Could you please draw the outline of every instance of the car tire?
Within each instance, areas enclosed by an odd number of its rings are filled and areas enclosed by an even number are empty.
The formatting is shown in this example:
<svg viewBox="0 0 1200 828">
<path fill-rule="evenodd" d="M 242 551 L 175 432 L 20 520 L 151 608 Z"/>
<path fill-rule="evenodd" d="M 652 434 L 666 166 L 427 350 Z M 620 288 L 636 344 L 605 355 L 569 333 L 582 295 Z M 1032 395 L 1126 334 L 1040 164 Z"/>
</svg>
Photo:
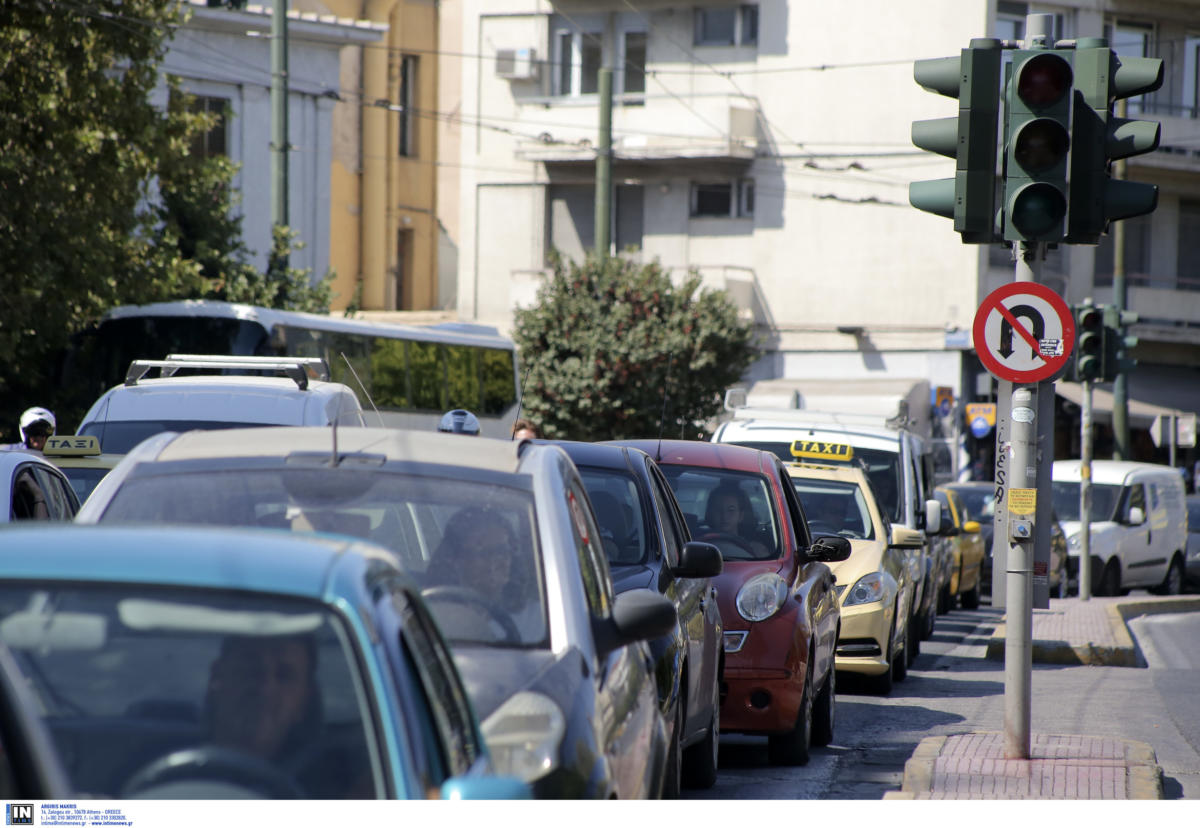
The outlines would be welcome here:
<svg viewBox="0 0 1200 828">
<path fill-rule="evenodd" d="M 977 609 L 980 605 L 980 587 L 977 580 L 975 585 L 961 596 L 961 602 L 964 609 L 973 610 Z"/>
<path fill-rule="evenodd" d="M 713 700 L 713 711 L 707 734 L 702 741 L 686 749 L 683 755 L 682 782 L 686 787 L 696 789 L 709 789 L 715 784 L 717 775 L 719 747 L 720 719 L 720 704 L 719 687 L 714 680 Z"/>
<path fill-rule="evenodd" d="M 681 686 L 680 691 L 681 697 L 676 704 L 675 725 L 664 769 L 664 777 L 661 796 L 663 800 L 680 798 L 681 786 L 682 765 L 680 741 L 684 724 L 682 695 L 686 688 Z"/>
<path fill-rule="evenodd" d="M 1110 560 L 1104 567 L 1099 578 L 1094 591 L 1097 596 L 1115 596 L 1119 594 L 1121 589 L 1120 582 L 1121 580 L 1119 566 L 1114 560 Z"/>
<path fill-rule="evenodd" d="M 821 747 L 829 745 L 833 740 L 835 724 L 836 708 L 835 696 L 836 688 L 836 670 L 831 666 L 824 684 L 814 704 L 814 716 L 812 732 L 812 741 L 814 745 Z"/>
<path fill-rule="evenodd" d="M 909 649 L 907 646 L 904 652 L 901 653 L 892 660 L 891 671 L 894 683 L 902 682 L 906 679 L 910 662 L 915 659 L 915 654 L 910 660 L 909 655 Z M 911 635 L 909 641 L 911 646 Z"/>
<path fill-rule="evenodd" d="M 771 764 L 779 766 L 799 766 L 806 765 L 810 758 L 813 716 L 813 696 L 811 691 L 812 677 L 812 660 L 810 656 L 800 707 L 795 723 L 791 729 L 781 733 L 771 734 L 768 738 L 768 757 Z"/>
<path fill-rule="evenodd" d="M 1154 592 L 1163 595 L 1180 595 L 1184 590 L 1184 568 L 1180 558 L 1176 555 L 1172 559 L 1162 583 Z"/>
<path fill-rule="evenodd" d="M 894 659 L 893 644 L 893 640 L 895 637 L 895 630 L 893 625 L 889 638 L 887 656 L 888 668 L 882 673 L 874 677 L 871 682 L 873 690 L 879 695 L 885 696 L 890 694 L 894 686 L 892 663 Z"/>
</svg>

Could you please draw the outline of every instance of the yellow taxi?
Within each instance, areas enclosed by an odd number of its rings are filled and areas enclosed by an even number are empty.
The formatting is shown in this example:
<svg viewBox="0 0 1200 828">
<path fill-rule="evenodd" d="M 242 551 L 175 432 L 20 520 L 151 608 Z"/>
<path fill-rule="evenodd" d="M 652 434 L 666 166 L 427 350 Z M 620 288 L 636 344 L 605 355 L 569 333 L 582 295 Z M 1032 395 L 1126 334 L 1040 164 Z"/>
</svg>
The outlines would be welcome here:
<svg viewBox="0 0 1200 828">
<path fill-rule="evenodd" d="M 103 454 L 98 438 L 92 435 L 60 435 L 48 437 L 43 452 L 44 457 L 60 469 L 69 480 L 81 504 L 85 501 L 95 487 L 125 455 L 121 454 Z"/>
<path fill-rule="evenodd" d="M 906 678 L 909 660 L 907 627 L 914 588 L 906 562 L 906 550 L 923 546 L 923 533 L 901 526 L 892 526 L 879 507 L 865 470 L 856 465 L 831 466 L 815 462 L 786 464 L 788 474 L 804 510 L 812 536 L 831 535 L 849 539 L 852 548 L 848 560 L 828 564 L 836 578 L 841 610 L 841 624 L 834 661 L 837 672 L 860 674 L 879 694 L 889 694 L 895 682 Z M 853 447 L 839 445 L 829 447 L 844 463 Z"/>
<path fill-rule="evenodd" d="M 944 585 L 940 602 L 948 611 L 960 602 L 964 609 L 977 609 L 980 603 L 983 568 L 987 552 L 979 521 L 971 520 L 961 494 L 950 485 L 942 485 L 934 489 L 933 496 L 941 505 L 941 519 L 939 541 L 949 545 L 952 563 L 949 580 Z"/>
</svg>

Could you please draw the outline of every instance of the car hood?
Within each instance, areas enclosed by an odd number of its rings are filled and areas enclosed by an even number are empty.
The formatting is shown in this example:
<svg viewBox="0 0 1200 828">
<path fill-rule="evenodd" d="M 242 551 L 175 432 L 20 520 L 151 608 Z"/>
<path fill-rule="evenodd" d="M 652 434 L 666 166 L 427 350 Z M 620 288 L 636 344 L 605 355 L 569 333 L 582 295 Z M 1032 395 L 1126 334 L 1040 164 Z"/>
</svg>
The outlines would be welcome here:
<svg viewBox="0 0 1200 828">
<path fill-rule="evenodd" d="M 1118 525 L 1112 521 L 1093 521 L 1090 526 L 1090 544 L 1094 553 L 1097 542 L 1109 543 Z M 1077 538 L 1081 529 L 1081 521 L 1061 520 L 1059 524 L 1068 542 L 1068 546 L 1074 554 L 1078 554 L 1077 540 L 1073 545 L 1071 541 Z"/>
<path fill-rule="evenodd" d="M 870 540 L 860 540 L 850 539 L 851 553 L 846 560 L 827 564 L 836 578 L 838 584 L 851 584 L 864 574 L 881 570 L 883 563 L 883 554 L 886 547 L 881 542 Z"/>
<path fill-rule="evenodd" d="M 544 649 L 519 649 L 476 647 L 454 647 L 454 659 L 476 712 L 478 719 L 482 722 L 508 698 L 523 689 L 537 685 L 542 676 L 557 662 L 554 653 Z"/>
<path fill-rule="evenodd" d="M 610 565 L 610 570 L 613 583 L 614 593 L 619 594 L 635 589 L 645 588 L 657 591 L 656 582 L 657 572 L 652 568 L 642 565 Z"/>
</svg>

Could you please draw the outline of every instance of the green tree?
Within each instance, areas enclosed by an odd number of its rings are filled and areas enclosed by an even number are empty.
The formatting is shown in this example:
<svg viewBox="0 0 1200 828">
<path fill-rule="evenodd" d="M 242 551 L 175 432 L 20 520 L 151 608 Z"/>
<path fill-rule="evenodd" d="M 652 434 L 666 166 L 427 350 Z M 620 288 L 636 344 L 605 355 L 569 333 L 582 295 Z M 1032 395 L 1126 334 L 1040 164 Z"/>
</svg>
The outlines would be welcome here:
<svg viewBox="0 0 1200 828">
<path fill-rule="evenodd" d="M 677 286 L 659 264 L 640 265 L 623 258 L 588 258 L 582 265 L 555 257 L 551 275 L 539 291 L 536 305 L 516 312 L 514 334 L 526 376 L 522 412 L 547 438 L 588 440 L 652 437 L 697 437 L 702 422 L 720 411 L 724 389 L 738 380 L 758 354 L 749 325 L 739 320 L 736 309 L 724 292 L 702 289 L 700 276 L 693 271 Z"/>
</svg>

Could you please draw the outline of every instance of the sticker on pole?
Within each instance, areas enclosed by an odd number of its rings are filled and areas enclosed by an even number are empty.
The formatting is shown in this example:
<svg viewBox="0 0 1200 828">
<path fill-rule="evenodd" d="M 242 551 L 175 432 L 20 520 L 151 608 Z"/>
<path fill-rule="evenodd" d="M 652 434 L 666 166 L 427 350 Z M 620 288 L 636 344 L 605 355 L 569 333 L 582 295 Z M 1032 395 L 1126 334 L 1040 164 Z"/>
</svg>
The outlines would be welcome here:
<svg viewBox="0 0 1200 828">
<path fill-rule="evenodd" d="M 1049 379 L 1064 370 L 1074 347 L 1075 331 L 1072 311 L 1061 297 L 1048 287 L 1037 283 L 1024 281 L 1009 283 L 995 290 L 984 299 L 976 313 L 973 326 L 974 347 L 983 365 L 996 378 L 1016 383 L 1034 383 Z"/>
</svg>

